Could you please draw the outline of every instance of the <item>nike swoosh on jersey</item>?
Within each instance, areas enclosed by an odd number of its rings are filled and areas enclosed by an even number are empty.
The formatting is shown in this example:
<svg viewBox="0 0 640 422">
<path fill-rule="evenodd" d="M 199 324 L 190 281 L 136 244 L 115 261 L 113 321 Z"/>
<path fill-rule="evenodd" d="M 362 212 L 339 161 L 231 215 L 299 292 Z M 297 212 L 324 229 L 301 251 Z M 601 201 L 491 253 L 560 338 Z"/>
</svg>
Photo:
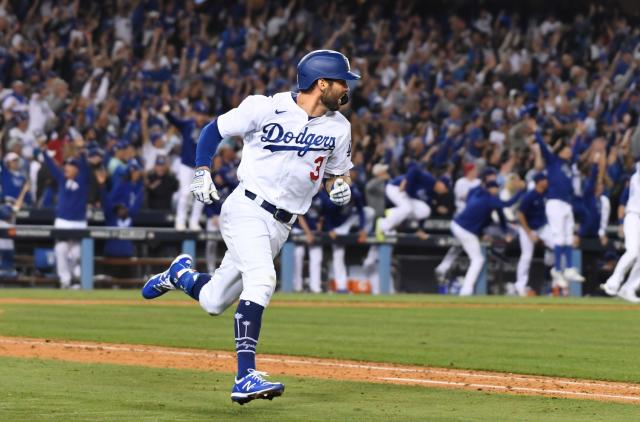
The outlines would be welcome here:
<svg viewBox="0 0 640 422">
<path fill-rule="evenodd" d="M 275 113 L 277 114 L 281 114 L 286 112 L 288 110 L 277 110 L 276 108 Z"/>
</svg>

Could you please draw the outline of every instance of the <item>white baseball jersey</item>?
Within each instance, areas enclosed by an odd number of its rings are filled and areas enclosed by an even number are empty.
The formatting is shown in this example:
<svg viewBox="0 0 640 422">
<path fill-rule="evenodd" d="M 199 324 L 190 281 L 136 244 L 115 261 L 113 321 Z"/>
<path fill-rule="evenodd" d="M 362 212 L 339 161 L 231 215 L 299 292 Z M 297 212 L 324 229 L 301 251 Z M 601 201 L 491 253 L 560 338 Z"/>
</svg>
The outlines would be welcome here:
<svg viewBox="0 0 640 422">
<path fill-rule="evenodd" d="M 310 118 L 304 110 L 295 103 L 291 92 L 282 92 L 269 97 L 259 95 L 249 96 L 236 108 L 218 117 L 218 127 L 222 137 L 235 136 L 242 136 L 244 140 L 241 162 L 238 171 L 238 178 L 244 187 L 280 208 L 295 214 L 305 214 L 309 208 L 313 197 L 318 191 L 325 172 L 334 175 L 344 175 L 353 165 L 351 161 L 351 126 L 347 119 L 339 112 L 330 112 L 320 117 Z"/>
<path fill-rule="evenodd" d="M 625 210 L 626 213 L 633 213 L 640 214 L 640 168 L 637 168 L 635 172 L 630 179 L 629 184 L 629 196 L 627 204 Z"/>
</svg>

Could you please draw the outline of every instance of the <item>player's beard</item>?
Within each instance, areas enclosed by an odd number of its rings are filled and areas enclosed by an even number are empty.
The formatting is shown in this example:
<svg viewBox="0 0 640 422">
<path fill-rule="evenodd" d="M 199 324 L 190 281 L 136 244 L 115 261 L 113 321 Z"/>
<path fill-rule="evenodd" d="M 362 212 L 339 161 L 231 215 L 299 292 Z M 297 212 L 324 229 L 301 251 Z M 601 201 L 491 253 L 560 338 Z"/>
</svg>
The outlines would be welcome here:
<svg viewBox="0 0 640 422">
<path fill-rule="evenodd" d="M 323 105 L 329 110 L 334 112 L 339 110 L 340 106 L 340 97 L 336 97 L 335 94 L 330 93 L 328 89 L 321 94 L 320 99 Z"/>
</svg>

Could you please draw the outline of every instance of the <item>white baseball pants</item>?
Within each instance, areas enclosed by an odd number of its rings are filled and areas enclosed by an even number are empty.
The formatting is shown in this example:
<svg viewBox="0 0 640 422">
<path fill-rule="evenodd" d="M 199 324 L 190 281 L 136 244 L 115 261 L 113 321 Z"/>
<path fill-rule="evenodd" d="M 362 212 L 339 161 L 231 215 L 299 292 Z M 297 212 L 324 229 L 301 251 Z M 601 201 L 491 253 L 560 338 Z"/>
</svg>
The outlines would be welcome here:
<svg viewBox="0 0 640 422">
<path fill-rule="evenodd" d="M 470 264 L 465 275 L 463 284 L 460 292 L 460 296 L 469 296 L 473 294 L 473 290 L 476 282 L 485 262 L 485 259 L 482 253 L 480 241 L 477 235 L 468 231 L 460 226 L 454 221 L 451 222 L 451 230 L 453 234 L 460 242 L 462 247 L 470 260 Z"/>
<path fill-rule="evenodd" d="M 553 246 L 571 246 L 573 243 L 574 219 L 572 208 L 570 203 L 556 199 L 549 199 L 545 205 L 545 210 L 549 226 L 550 226 Z"/>
<path fill-rule="evenodd" d="M 276 285 L 276 274 L 273 260 L 277 256 L 288 237 L 291 227 L 277 220 L 255 202 L 245 196 L 243 186 L 238 186 L 223 204 L 220 216 L 221 231 L 227 250 L 220 266 L 214 273 L 212 280 L 203 287 L 200 293 L 199 301 L 204 310 L 213 315 L 218 315 L 238 298 L 256 303 L 264 307 L 268 305 Z"/>
<path fill-rule="evenodd" d="M 522 226 L 518 226 L 518 235 L 521 252 L 517 267 L 516 273 L 517 275 L 516 286 L 519 290 L 523 292 L 528 283 L 530 267 L 534 251 L 535 245 L 531 240 Z M 550 226 L 547 224 L 534 231 L 546 247 L 552 249 L 553 247 L 553 241 Z"/>
<path fill-rule="evenodd" d="M 218 241 L 214 240 L 207 240 L 205 247 L 205 254 L 207 265 L 207 272 L 212 273 L 216 270 L 217 264 L 217 255 Z M 206 227 L 207 232 L 218 233 L 220 232 L 219 221 L 219 216 L 215 215 L 207 220 Z"/>
<path fill-rule="evenodd" d="M 81 255 L 80 242 L 75 240 L 57 240 L 54 247 L 54 251 L 56 262 L 56 270 L 62 288 L 70 288 L 72 277 L 80 278 L 80 259 Z M 59 218 L 54 219 L 54 228 L 71 229 L 83 229 L 87 227 L 87 221 L 72 221 Z"/>
<path fill-rule="evenodd" d="M 383 232 L 388 233 L 407 219 L 423 220 L 429 217 L 431 213 L 430 207 L 423 201 L 411 198 L 405 191 L 401 191 L 399 187 L 394 185 L 388 184 L 384 190 L 387 196 L 395 206 L 389 210 L 389 215 L 381 219 L 380 226 Z"/>
<path fill-rule="evenodd" d="M 613 287 L 619 287 L 622 283 L 630 267 L 634 266 L 629 276 L 629 281 L 636 279 L 640 280 L 640 264 L 638 258 L 640 254 L 640 215 L 638 214 L 629 212 L 624 216 L 623 227 L 625 239 L 625 252 L 619 260 L 612 275 L 607 279 L 607 284 Z"/>
<path fill-rule="evenodd" d="M 448 272 L 455 261 L 459 257 L 463 250 L 461 246 L 455 245 L 450 246 L 445 255 L 445 256 L 439 265 L 435 269 L 436 273 L 445 274 Z"/>
<path fill-rule="evenodd" d="M 193 196 L 190 191 L 190 187 L 193 177 L 194 169 L 181 163 L 180 163 L 178 171 L 179 188 L 176 209 L 176 214 L 175 223 L 176 227 L 185 226 L 189 204 L 192 203 L 191 212 L 189 220 L 189 227 L 193 229 L 197 227 L 205 205 L 201 202 L 193 199 Z"/>
<path fill-rule="evenodd" d="M 322 247 L 319 245 L 296 245 L 294 253 L 294 264 L 293 283 L 294 291 L 299 292 L 303 290 L 303 264 L 305 252 L 308 248 L 309 262 L 309 287 L 312 293 L 321 293 L 321 276 L 323 253 Z"/>
</svg>

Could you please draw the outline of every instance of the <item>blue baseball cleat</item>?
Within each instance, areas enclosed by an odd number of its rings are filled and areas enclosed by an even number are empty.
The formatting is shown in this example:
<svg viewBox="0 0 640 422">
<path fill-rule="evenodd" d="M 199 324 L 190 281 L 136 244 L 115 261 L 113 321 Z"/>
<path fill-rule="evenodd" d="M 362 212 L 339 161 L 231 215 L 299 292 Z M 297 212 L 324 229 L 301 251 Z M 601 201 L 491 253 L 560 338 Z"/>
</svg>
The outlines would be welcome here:
<svg viewBox="0 0 640 422">
<path fill-rule="evenodd" d="M 284 384 L 280 383 L 267 382 L 263 377 L 268 376 L 266 372 L 257 371 L 253 369 L 249 369 L 249 373 L 241 379 L 236 379 L 231 395 L 231 400 L 241 405 L 256 399 L 266 399 L 271 400 L 275 397 L 281 396 L 284 391 Z"/>
<path fill-rule="evenodd" d="M 178 271 L 182 269 L 188 269 L 192 267 L 193 258 L 187 254 L 182 254 L 175 258 L 172 262 L 168 270 L 153 276 L 146 282 L 142 289 L 142 296 L 146 299 L 153 299 L 158 297 L 171 290 L 175 290 L 176 286 L 175 285 Z"/>
</svg>

